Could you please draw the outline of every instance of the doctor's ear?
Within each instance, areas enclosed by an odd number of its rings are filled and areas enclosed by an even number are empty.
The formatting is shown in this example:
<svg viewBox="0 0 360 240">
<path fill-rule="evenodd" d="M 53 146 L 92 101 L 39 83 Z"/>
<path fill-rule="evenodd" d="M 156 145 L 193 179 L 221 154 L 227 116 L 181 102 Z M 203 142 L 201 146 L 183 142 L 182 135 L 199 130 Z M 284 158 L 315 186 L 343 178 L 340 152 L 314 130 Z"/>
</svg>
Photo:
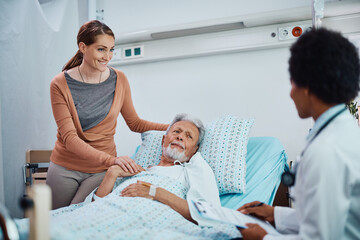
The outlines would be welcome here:
<svg viewBox="0 0 360 240">
<path fill-rule="evenodd" d="M 305 96 L 309 96 L 310 94 L 309 88 L 304 88 L 304 92 Z"/>
</svg>

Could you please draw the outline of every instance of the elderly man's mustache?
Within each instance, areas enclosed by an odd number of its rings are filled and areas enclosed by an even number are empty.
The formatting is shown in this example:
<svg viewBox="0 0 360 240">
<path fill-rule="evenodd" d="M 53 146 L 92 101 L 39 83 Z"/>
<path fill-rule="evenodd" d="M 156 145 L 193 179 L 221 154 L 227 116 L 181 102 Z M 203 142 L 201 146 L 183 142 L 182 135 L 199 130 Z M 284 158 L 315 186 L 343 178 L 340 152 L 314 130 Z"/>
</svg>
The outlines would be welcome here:
<svg viewBox="0 0 360 240">
<path fill-rule="evenodd" d="M 185 154 L 185 147 L 183 143 L 176 141 L 175 141 L 171 143 L 166 147 L 163 147 L 163 154 L 174 161 L 174 163 L 177 161 L 184 162 L 189 160 L 189 159 Z M 171 145 L 176 145 L 181 147 L 183 149 L 171 148 Z"/>
<path fill-rule="evenodd" d="M 185 149 L 185 145 L 181 142 L 174 140 L 176 141 L 171 142 L 170 145 L 177 145 L 183 148 L 184 149 Z"/>
</svg>

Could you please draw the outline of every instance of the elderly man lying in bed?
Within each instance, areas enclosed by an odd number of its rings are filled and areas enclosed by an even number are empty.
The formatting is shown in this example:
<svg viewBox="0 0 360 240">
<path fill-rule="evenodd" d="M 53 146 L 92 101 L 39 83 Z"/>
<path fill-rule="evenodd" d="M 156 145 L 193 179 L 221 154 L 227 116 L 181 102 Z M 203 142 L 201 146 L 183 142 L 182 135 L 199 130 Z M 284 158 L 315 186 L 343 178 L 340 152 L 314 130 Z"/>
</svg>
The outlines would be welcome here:
<svg viewBox="0 0 360 240">
<path fill-rule="evenodd" d="M 220 205 L 219 195 L 213 172 L 197 150 L 201 142 L 204 135 L 204 126 L 200 120 L 190 118 L 185 114 L 178 114 L 172 122 L 162 140 L 162 154 L 160 162 L 157 166 L 150 166 L 144 170 L 140 165 L 136 165 L 131 160 L 124 166 L 115 165 L 109 168 L 101 184 L 85 201 L 89 202 L 90 198 L 93 201 L 106 196 L 114 190 L 120 183 L 125 180 L 121 178 L 137 175 L 141 172 L 149 174 L 154 174 L 172 179 L 184 186 L 187 200 L 170 191 L 165 188 L 156 186 L 154 183 L 137 180 L 136 183 L 131 184 L 126 187 L 120 192 L 119 197 L 142 197 L 158 201 L 169 206 L 188 220 L 196 223 L 201 220 L 197 219 L 191 199 L 202 199 L 214 205 Z"/>
<path fill-rule="evenodd" d="M 178 115 L 170 125 L 169 129 L 163 137 L 162 144 L 163 149 L 160 163 L 156 166 L 148 167 L 131 173 L 131 161 L 126 169 L 116 166 L 110 168 L 100 186 L 89 195 L 83 203 L 77 204 L 51 211 L 51 239 L 57 239 L 229 239 L 238 237 L 241 235 L 233 225 L 217 223 L 212 227 L 199 218 L 191 200 L 202 199 L 214 205 L 220 205 L 219 195 L 213 172 L 197 150 L 204 133 L 203 126 L 200 121 L 191 119 L 184 115 Z M 17 222 L 20 232 L 24 233 L 28 231 L 27 219 Z M 138 166 L 134 165 L 135 171 Z"/>
</svg>

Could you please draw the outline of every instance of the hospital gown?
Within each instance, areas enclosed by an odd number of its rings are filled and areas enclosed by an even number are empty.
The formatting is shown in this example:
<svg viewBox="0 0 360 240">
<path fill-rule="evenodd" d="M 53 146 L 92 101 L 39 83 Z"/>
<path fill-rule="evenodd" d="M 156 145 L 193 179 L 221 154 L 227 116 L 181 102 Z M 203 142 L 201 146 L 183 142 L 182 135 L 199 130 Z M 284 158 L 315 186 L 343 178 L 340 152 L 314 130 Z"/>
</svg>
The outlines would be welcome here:
<svg viewBox="0 0 360 240">
<path fill-rule="evenodd" d="M 211 227 L 201 227 L 192 223 L 165 204 L 145 198 L 139 197 L 121 197 L 120 192 L 127 186 L 139 180 L 152 183 L 169 191 L 180 197 L 185 199 L 189 188 L 187 183 L 176 178 L 163 175 L 156 174 L 156 171 L 147 171 L 131 177 L 118 179 L 113 191 L 105 197 L 92 202 L 73 205 L 52 211 L 51 215 L 51 233 L 52 239 L 182 239 L 229 239 L 241 236 L 238 231 L 233 225 L 223 224 L 219 223 Z M 26 233 L 28 229 L 27 220 L 16 221 L 21 232 Z M 24 238 L 27 235 L 22 234 Z"/>
</svg>

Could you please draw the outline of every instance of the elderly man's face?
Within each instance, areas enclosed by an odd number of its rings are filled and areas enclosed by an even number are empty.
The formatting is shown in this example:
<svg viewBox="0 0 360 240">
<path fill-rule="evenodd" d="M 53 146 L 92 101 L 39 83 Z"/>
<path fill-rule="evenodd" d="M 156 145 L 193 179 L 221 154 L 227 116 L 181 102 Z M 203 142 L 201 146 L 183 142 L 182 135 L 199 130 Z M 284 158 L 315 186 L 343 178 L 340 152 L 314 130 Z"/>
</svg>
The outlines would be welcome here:
<svg viewBox="0 0 360 240">
<path fill-rule="evenodd" d="M 197 144 L 199 137 L 199 132 L 197 127 L 193 123 L 186 121 L 179 121 L 174 124 L 169 130 L 167 135 L 164 136 L 162 141 L 163 149 L 167 150 L 162 152 L 168 157 L 172 158 L 171 152 L 179 153 L 179 154 L 183 153 L 187 159 L 174 159 L 172 160 L 188 161 L 196 152 L 198 148 Z"/>
</svg>

